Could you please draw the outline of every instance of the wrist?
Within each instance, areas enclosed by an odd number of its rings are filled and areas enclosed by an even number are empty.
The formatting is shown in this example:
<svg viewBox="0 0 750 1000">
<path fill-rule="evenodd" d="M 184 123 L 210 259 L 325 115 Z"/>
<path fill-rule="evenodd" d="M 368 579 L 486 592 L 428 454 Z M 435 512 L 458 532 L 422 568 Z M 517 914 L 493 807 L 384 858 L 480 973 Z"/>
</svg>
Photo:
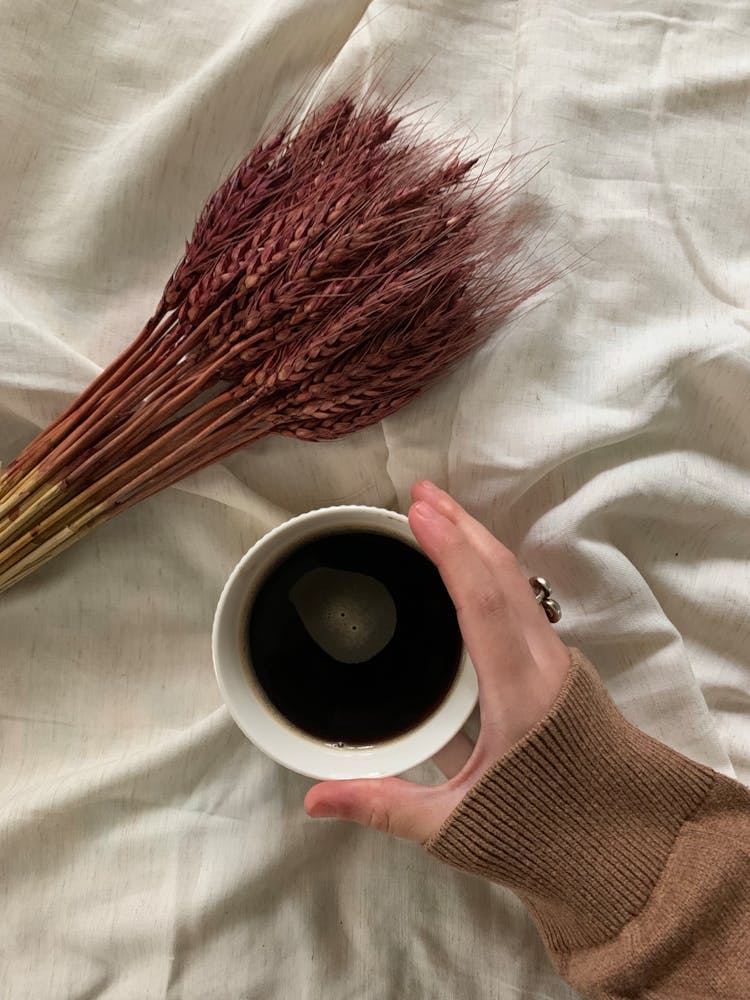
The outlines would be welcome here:
<svg viewBox="0 0 750 1000">
<path fill-rule="evenodd" d="M 632 727 L 618 712 L 587 660 L 573 649 L 570 670 L 558 696 L 546 717 L 490 768 L 426 845 L 428 852 L 457 867 L 502 883 L 517 892 L 534 913 L 552 949 L 561 950 L 594 944 L 612 937 L 643 907 L 660 874 L 681 824 L 700 806 L 714 780 L 713 772 L 689 761 Z"/>
</svg>

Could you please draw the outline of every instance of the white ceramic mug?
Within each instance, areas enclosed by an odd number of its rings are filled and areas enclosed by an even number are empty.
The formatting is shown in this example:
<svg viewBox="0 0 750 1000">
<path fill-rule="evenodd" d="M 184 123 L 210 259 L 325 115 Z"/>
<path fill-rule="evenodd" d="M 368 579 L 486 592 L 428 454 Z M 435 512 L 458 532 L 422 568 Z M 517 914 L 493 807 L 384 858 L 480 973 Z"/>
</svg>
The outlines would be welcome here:
<svg viewBox="0 0 750 1000">
<path fill-rule="evenodd" d="M 301 545 L 321 535 L 345 530 L 382 533 L 419 549 L 405 516 L 385 509 L 363 506 L 339 506 L 320 509 L 294 517 L 263 536 L 240 560 L 224 586 L 214 617 L 212 646 L 215 674 L 223 698 L 237 725 L 253 743 L 278 763 L 302 774 L 319 779 L 342 779 L 386 776 L 401 773 L 437 754 L 459 731 L 476 705 L 478 690 L 477 676 L 464 646 L 455 679 L 445 699 L 427 719 L 404 734 L 371 747 L 334 746 L 314 738 L 287 721 L 271 704 L 248 666 L 243 630 L 254 596 L 271 567 Z"/>
</svg>

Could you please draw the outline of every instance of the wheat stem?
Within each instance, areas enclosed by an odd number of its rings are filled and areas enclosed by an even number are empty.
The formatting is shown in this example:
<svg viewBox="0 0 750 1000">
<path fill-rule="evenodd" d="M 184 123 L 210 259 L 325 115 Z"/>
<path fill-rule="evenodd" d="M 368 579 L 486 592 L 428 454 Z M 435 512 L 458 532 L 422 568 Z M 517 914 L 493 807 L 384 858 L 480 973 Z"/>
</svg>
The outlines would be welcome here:
<svg viewBox="0 0 750 1000">
<path fill-rule="evenodd" d="M 531 214 L 512 200 L 514 155 L 498 173 L 499 187 L 468 177 L 474 162 L 458 145 L 427 140 L 419 127 L 400 122 L 390 101 L 355 100 L 347 95 L 256 147 L 203 208 L 184 256 L 168 282 L 155 313 L 132 344 L 0 474 L 0 589 L 10 586 L 97 524 L 195 471 L 272 432 L 309 440 L 330 440 L 371 424 L 403 405 L 490 334 L 508 311 L 553 278 L 554 268 L 538 269 L 523 251 Z"/>
</svg>

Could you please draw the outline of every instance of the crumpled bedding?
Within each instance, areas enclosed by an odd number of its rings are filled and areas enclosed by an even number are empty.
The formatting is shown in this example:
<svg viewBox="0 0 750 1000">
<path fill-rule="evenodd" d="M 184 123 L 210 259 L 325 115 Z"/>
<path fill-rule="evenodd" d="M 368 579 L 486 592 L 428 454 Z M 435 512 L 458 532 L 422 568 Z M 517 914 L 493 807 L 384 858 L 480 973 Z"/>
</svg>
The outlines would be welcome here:
<svg viewBox="0 0 750 1000">
<path fill-rule="evenodd" d="M 209 658 L 211 617 L 223 580 L 259 535 L 291 515 L 321 505 L 352 502 L 407 508 L 410 482 L 426 475 L 443 484 L 517 553 L 528 570 L 548 576 L 564 609 L 560 635 L 589 654 L 627 718 L 684 753 L 750 783 L 749 261 L 750 257 L 750 8 L 743 3 L 598 0 L 297 0 L 147 4 L 134 0 L 9 0 L 2 8 L 0 91 L 0 460 L 7 461 L 126 345 L 150 313 L 204 199 L 279 109 L 314 77 L 321 97 L 351 78 L 397 85 L 416 72 L 409 98 L 441 126 L 529 148 L 546 162 L 530 186 L 555 207 L 552 232 L 579 260 L 556 285 L 443 383 L 381 425 L 334 444 L 268 439 L 121 515 L 0 598 L 0 996 L 14 1000 L 201 998 L 371 1000 L 561 1000 L 575 995 L 555 974 L 522 906 L 502 889 L 438 866 L 415 847 L 348 825 L 306 819 L 301 804 L 309 780 L 280 769 L 245 740 L 221 704 Z M 438 780 L 429 762 L 412 776 Z"/>
</svg>

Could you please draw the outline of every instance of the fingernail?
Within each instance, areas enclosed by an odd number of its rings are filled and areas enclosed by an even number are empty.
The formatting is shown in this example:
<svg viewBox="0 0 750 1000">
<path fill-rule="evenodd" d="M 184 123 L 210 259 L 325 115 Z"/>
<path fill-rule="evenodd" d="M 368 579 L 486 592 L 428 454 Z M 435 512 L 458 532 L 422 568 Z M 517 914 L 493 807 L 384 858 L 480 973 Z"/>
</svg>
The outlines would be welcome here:
<svg viewBox="0 0 750 1000">
<path fill-rule="evenodd" d="M 314 818 L 334 818 L 336 815 L 336 811 L 332 804 L 325 802 L 320 802 L 315 805 L 313 811 L 309 814 Z"/>
<path fill-rule="evenodd" d="M 423 501 L 417 501 L 412 506 L 412 512 L 414 513 L 420 518 L 427 520 L 433 520 L 439 516 L 438 512 L 429 504 Z"/>
<path fill-rule="evenodd" d="M 430 480 L 425 479 L 420 481 L 419 485 L 421 489 L 429 495 L 434 496 L 438 496 L 440 492 L 438 487 Z"/>
</svg>

